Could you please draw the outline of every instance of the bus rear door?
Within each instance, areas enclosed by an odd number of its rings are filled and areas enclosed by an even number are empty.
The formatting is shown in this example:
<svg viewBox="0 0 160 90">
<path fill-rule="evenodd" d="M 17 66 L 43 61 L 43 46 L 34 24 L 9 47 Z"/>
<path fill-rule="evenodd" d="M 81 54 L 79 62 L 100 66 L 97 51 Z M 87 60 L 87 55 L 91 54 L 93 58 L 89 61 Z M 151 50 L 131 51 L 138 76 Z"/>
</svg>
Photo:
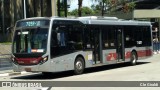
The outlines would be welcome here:
<svg viewBox="0 0 160 90">
<path fill-rule="evenodd" d="M 117 58 L 117 62 L 121 62 L 125 60 L 124 56 L 125 52 L 124 45 L 124 40 L 123 29 L 119 28 L 121 29 L 117 29 L 116 34 L 117 34 L 116 37 L 116 46 Z"/>
</svg>

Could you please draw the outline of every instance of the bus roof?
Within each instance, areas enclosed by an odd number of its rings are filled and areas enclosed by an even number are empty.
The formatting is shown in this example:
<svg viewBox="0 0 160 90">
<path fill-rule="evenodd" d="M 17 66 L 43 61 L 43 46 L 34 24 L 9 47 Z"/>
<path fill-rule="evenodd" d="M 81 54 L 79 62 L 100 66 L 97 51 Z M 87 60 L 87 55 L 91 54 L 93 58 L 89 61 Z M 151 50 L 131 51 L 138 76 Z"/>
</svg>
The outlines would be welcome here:
<svg viewBox="0 0 160 90">
<path fill-rule="evenodd" d="M 78 17 L 64 18 L 58 18 L 60 17 L 57 18 L 53 17 L 53 19 L 60 20 L 65 20 L 74 21 L 72 20 L 77 21 L 79 21 L 84 24 L 93 25 L 91 24 L 96 25 L 138 25 L 142 26 L 140 25 L 147 26 L 151 25 L 151 22 L 147 21 L 143 21 L 129 20 L 118 19 L 117 17 L 108 17 L 94 16 L 87 16 L 85 17 Z"/>
<path fill-rule="evenodd" d="M 30 17 L 32 18 L 27 18 L 19 20 L 17 22 L 21 21 L 34 20 L 45 20 L 43 19 L 48 20 L 50 20 L 52 18 L 50 17 Z"/>
<path fill-rule="evenodd" d="M 99 17 L 95 16 L 90 16 L 86 17 L 82 17 L 78 18 L 80 21 L 84 22 L 84 20 L 86 20 L 85 24 L 89 24 L 100 25 L 148 25 L 146 26 L 151 25 L 151 22 L 147 21 L 143 21 L 129 20 L 118 19 L 117 17 L 101 17 L 97 16 Z"/>
<path fill-rule="evenodd" d="M 50 20 L 61 20 L 74 21 L 78 21 L 82 23 L 82 24 L 93 25 L 91 24 L 96 25 L 140 25 L 147 26 L 151 25 L 151 22 L 147 21 L 143 21 L 129 20 L 118 19 L 117 17 L 108 17 L 94 16 L 87 16 L 85 17 L 70 17 L 66 18 L 60 17 L 36 17 L 28 18 L 20 20 L 18 21 L 33 20 L 39 20 L 43 19 Z"/>
</svg>

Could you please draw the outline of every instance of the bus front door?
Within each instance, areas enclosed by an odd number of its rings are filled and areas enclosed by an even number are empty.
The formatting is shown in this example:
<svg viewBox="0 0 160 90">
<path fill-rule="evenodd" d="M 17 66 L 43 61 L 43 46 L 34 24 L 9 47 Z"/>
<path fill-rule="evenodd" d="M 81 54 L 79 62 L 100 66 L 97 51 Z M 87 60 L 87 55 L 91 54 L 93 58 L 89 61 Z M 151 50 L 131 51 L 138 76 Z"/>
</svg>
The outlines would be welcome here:
<svg viewBox="0 0 160 90">
<path fill-rule="evenodd" d="M 117 62 L 119 62 L 124 61 L 125 57 L 124 59 L 124 51 L 125 53 L 124 44 L 124 39 L 123 30 L 122 29 L 118 29 L 117 32 L 117 33 L 116 37 L 117 35 L 116 40 L 117 44 L 116 48 L 117 56 Z"/>
</svg>

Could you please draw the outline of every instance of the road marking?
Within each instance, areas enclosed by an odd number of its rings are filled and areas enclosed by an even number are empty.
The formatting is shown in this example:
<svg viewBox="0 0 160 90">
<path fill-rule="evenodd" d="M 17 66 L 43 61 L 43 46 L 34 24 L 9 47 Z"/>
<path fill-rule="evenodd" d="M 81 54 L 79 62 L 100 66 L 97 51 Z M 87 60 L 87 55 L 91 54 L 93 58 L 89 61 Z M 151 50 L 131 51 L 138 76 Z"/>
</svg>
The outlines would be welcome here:
<svg viewBox="0 0 160 90">
<path fill-rule="evenodd" d="M 20 75 L 21 73 L 21 75 L 29 73 L 30 72 L 23 71 L 21 72 L 14 72 L 4 73 L 0 73 L 0 77 L 10 76 L 15 75 Z"/>
<path fill-rule="evenodd" d="M 2 73 L 4 74 L 0 74 L 0 77 L 9 76 L 9 73 Z"/>
</svg>

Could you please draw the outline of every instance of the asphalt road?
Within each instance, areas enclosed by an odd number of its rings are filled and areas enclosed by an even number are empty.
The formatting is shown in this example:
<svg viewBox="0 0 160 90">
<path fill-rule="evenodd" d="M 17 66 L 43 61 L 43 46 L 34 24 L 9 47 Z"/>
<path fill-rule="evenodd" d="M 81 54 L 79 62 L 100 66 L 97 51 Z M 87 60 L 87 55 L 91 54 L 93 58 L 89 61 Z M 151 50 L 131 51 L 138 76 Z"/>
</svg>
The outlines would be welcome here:
<svg viewBox="0 0 160 90">
<path fill-rule="evenodd" d="M 84 74 L 80 75 L 74 75 L 71 70 L 70 72 L 53 73 L 53 74 L 49 76 L 45 76 L 40 73 L 29 73 L 22 75 L 16 75 L 5 77 L 0 77 L 0 81 L 41 81 L 46 82 L 44 81 L 49 81 L 48 84 L 49 86 L 52 82 L 53 81 L 62 81 L 59 83 L 60 87 L 53 87 L 49 90 L 159 90 L 160 88 L 160 55 L 157 54 L 150 58 L 144 60 L 140 60 L 138 63 L 138 65 L 132 66 L 125 64 L 111 65 L 99 67 L 94 68 L 86 69 Z M 25 87 L 21 86 L 24 88 L 17 87 L 19 88 L 14 87 L 14 89 L 12 86 L 12 90 L 45 90 L 49 89 L 44 87 L 43 89 L 42 87 L 30 88 Z M 66 82 L 63 81 L 80 81 L 78 86 L 76 87 L 65 87 L 65 85 L 69 85 L 69 82 L 64 83 Z M 0 90 L 10 90 L 11 88 L 6 87 L 2 87 Z M 115 84 L 122 85 L 121 87 L 115 87 L 117 86 L 112 84 Z M 105 85 L 108 86 L 109 86 L 110 82 L 112 87 L 104 87 Z M 71 83 L 76 85 L 78 83 L 76 82 L 71 82 Z M 154 83 L 155 86 L 148 86 L 153 83 Z M 134 88 L 134 84 L 138 85 L 140 86 L 135 87 Z M 134 83 L 129 81 L 137 81 Z M 97 81 L 102 81 L 100 82 L 95 82 Z M 99 85 L 103 86 L 102 87 L 98 86 Z M 129 85 L 129 87 L 125 87 L 128 85 Z M 114 82 L 112 83 L 112 81 L 116 81 Z M 133 83 L 133 87 L 132 85 Z M 146 87 L 145 85 L 146 83 Z M 124 84 L 124 88 L 123 86 Z"/>
</svg>

